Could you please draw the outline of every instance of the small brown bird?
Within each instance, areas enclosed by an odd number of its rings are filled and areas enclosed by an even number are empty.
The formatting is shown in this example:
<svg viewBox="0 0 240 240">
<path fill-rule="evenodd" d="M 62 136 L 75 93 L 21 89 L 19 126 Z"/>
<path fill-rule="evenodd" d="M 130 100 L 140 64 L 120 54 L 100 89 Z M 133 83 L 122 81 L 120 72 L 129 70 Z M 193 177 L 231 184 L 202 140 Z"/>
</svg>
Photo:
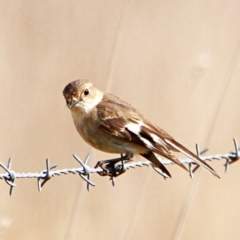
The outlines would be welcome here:
<svg viewBox="0 0 240 240">
<path fill-rule="evenodd" d="M 64 88 L 63 92 L 67 105 L 71 112 L 76 129 L 84 140 L 93 147 L 104 152 L 126 154 L 126 159 L 130 159 L 135 154 L 139 154 L 150 161 L 164 173 L 171 178 L 170 173 L 156 156 L 157 154 L 169 159 L 184 169 L 188 171 L 186 167 L 173 155 L 172 151 L 177 151 L 182 153 L 199 165 L 203 166 L 213 174 L 218 177 L 217 173 L 210 166 L 189 150 L 179 143 L 164 130 L 153 124 L 129 104 L 123 101 L 111 94 L 106 94 L 94 87 L 90 81 L 86 80 L 77 80 L 70 83 Z"/>
</svg>

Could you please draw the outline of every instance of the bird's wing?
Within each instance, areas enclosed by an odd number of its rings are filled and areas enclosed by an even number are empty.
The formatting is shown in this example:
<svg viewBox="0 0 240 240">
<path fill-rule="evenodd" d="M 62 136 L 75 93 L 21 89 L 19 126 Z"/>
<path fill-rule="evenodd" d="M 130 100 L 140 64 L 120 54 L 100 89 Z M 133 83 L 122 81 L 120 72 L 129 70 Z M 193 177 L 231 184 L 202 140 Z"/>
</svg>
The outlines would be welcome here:
<svg viewBox="0 0 240 240">
<path fill-rule="evenodd" d="M 155 150 L 155 139 L 153 138 L 151 133 L 154 133 L 158 131 L 154 126 L 150 124 L 148 120 L 145 119 L 143 115 L 142 115 L 134 108 L 129 104 L 110 94 L 105 94 L 101 102 L 96 106 L 98 119 L 100 120 L 100 128 L 109 134 L 119 137 L 125 138 L 127 140 L 135 142 L 144 147 L 152 151 Z M 167 144 L 164 143 L 164 141 L 160 142 L 160 140 L 158 145 L 163 148 L 167 150 Z M 171 138 L 165 131 L 163 136 Z"/>
<path fill-rule="evenodd" d="M 138 126 L 137 122 L 141 120 L 137 113 L 136 109 L 135 109 L 129 104 L 110 94 L 105 94 L 103 99 L 102 100 L 96 107 L 98 119 L 100 120 L 100 128 L 109 134 L 122 138 L 124 138 L 129 141 L 137 141 L 138 144 L 144 147 L 145 147 L 145 144 L 141 141 L 137 140 L 137 138 L 133 136 L 127 127 L 128 126 L 132 124 Z"/>
<path fill-rule="evenodd" d="M 214 175 L 219 178 L 220 178 L 219 176 L 214 169 L 201 159 L 200 158 L 185 147 L 173 139 L 166 139 L 166 141 L 171 147 L 177 151 L 181 152 L 183 154 L 194 161 L 194 162 L 203 167 L 209 171 Z"/>
<path fill-rule="evenodd" d="M 100 121 L 100 128 L 109 134 L 122 138 L 135 143 L 149 150 L 165 157 L 171 160 L 180 166 L 184 169 L 188 171 L 186 167 L 172 154 L 167 144 L 164 142 L 164 137 L 172 138 L 164 131 L 162 132 L 162 136 L 157 133 L 158 129 L 142 116 L 137 110 L 127 103 L 110 94 L 105 94 L 103 100 L 96 106 L 97 110 L 98 118 Z M 152 156 L 150 161 L 151 161 L 154 158 Z M 170 174 L 166 171 L 167 175 Z"/>
<path fill-rule="evenodd" d="M 188 170 L 173 154 L 171 150 L 178 151 L 182 153 L 186 156 L 193 160 L 197 164 L 202 166 L 216 176 L 219 177 L 215 171 L 205 162 L 189 150 L 183 146 L 175 140 L 166 132 L 153 124 L 142 115 L 134 108 L 129 104 L 110 94 L 105 94 L 103 99 L 101 103 L 97 106 L 98 116 L 101 121 L 100 126 L 103 130 L 110 134 L 123 138 L 129 141 L 132 141 L 148 149 L 153 152 L 163 156 L 171 160 L 184 169 L 188 171 Z"/>
</svg>

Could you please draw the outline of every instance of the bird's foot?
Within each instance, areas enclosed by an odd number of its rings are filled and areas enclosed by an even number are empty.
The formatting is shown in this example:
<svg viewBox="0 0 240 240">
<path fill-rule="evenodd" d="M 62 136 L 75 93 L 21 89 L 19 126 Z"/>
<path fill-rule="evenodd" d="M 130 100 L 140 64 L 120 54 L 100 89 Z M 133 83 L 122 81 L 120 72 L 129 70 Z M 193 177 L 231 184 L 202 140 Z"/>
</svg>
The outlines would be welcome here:
<svg viewBox="0 0 240 240">
<path fill-rule="evenodd" d="M 101 176 L 103 176 L 118 177 L 126 171 L 125 165 L 124 164 L 129 162 L 133 160 L 129 159 L 129 155 L 128 154 L 124 155 L 120 155 L 122 156 L 119 158 L 113 159 L 98 161 L 95 167 L 96 168 L 100 167 L 102 170 L 103 171 L 97 173 Z"/>
</svg>

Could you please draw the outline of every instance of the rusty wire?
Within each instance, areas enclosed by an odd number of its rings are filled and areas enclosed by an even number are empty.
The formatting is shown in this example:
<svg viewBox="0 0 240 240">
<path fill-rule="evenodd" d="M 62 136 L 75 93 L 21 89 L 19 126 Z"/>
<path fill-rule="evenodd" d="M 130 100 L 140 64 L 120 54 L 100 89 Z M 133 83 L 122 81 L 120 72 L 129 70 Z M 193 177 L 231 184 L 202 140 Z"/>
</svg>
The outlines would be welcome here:
<svg viewBox="0 0 240 240">
<path fill-rule="evenodd" d="M 101 173 L 104 171 L 102 168 L 93 168 L 87 165 L 91 155 L 88 154 L 83 162 L 79 157 L 73 154 L 73 156 L 78 163 L 82 166 L 78 168 L 66 169 L 51 171 L 58 166 L 56 165 L 50 166 L 49 160 L 46 158 L 46 168 L 40 172 L 30 173 L 18 173 L 12 170 L 11 169 L 11 157 L 9 160 L 7 166 L 0 162 L 0 167 L 5 170 L 5 173 L 0 174 L 0 179 L 4 179 L 6 183 L 10 186 L 10 194 L 12 196 L 13 188 L 16 187 L 15 180 L 18 178 L 37 178 L 38 186 L 38 190 L 41 191 L 44 184 L 54 176 L 59 176 L 63 174 L 78 174 L 87 184 L 87 189 L 89 192 L 90 185 L 95 187 L 95 184 L 90 181 L 90 177 L 91 173 L 98 173 L 103 176 Z M 226 161 L 224 165 L 226 173 L 230 165 L 240 159 L 240 154 L 239 149 L 236 139 L 233 139 L 234 145 L 234 150 L 229 153 L 203 157 L 200 155 L 204 153 L 209 150 L 207 149 L 200 152 L 197 144 L 196 147 L 196 154 L 204 161 L 222 160 L 225 159 Z M 132 168 L 147 166 L 152 166 L 154 170 L 160 174 L 165 180 L 169 177 L 161 172 L 150 162 L 133 162 L 129 163 L 129 159 L 128 161 L 122 161 L 118 163 L 111 165 L 110 174 L 109 176 L 113 186 L 115 185 L 115 178 L 113 174 L 111 177 L 111 172 L 114 173 L 118 171 L 124 172 Z M 200 167 L 197 165 L 190 159 L 180 159 L 181 163 L 188 164 L 190 177 L 193 177 L 193 173 Z M 164 165 L 174 164 L 172 161 L 165 159 L 160 159 Z"/>
</svg>

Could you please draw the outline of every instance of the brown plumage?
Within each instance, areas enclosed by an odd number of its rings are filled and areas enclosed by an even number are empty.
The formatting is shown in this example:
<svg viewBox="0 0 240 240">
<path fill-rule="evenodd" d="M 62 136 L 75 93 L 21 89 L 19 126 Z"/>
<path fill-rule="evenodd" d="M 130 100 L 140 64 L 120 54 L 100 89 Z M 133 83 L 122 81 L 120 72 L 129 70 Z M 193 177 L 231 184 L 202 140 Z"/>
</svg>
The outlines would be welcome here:
<svg viewBox="0 0 240 240">
<path fill-rule="evenodd" d="M 92 146 L 104 152 L 126 154 L 139 154 L 141 155 L 150 161 L 163 172 L 170 177 L 172 177 L 166 168 L 158 159 L 155 154 L 157 154 L 171 160 L 184 169 L 188 171 L 186 167 L 173 155 L 172 151 L 179 151 L 191 159 L 198 164 L 202 166 L 218 177 L 217 173 L 206 163 L 189 150 L 176 141 L 166 132 L 164 130 L 153 124 L 129 104 L 123 101 L 111 94 L 105 94 L 93 86 L 92 83 L 86 80 L 77 80 L 68 84 L 63 91 L 63 94 L 66 100 L 68 106 L 71 111 L 74 123 L 79 133 L 86 142 Z"/>
</svg>

